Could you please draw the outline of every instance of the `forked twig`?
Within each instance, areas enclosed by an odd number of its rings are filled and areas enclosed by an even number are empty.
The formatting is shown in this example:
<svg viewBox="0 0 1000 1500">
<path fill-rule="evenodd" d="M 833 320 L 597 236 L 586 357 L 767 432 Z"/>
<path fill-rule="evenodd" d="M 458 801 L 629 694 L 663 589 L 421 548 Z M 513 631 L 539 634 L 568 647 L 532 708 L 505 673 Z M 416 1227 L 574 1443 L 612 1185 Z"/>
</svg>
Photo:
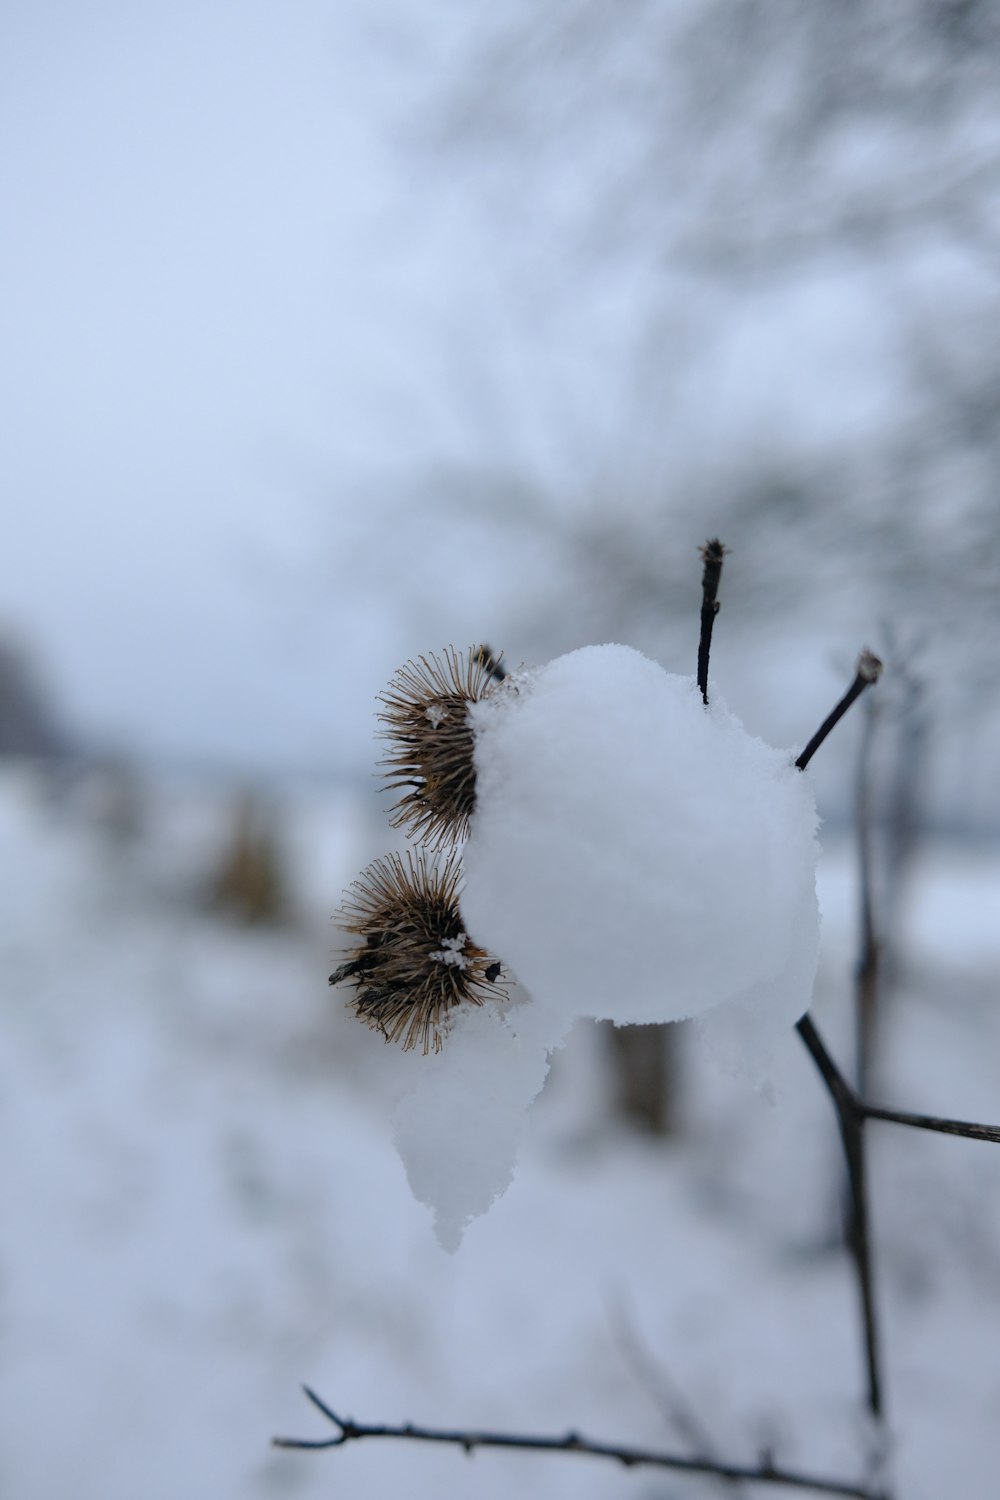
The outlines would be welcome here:
<svg viewBox="0 0 1000 1500">
<path fill-rule="evenodd" d="M 810 1017 L 806 1015 L 799 1021 L 797 1029 L 826 1085 L 835 1106 L 847 1166 L 851 1205 L 848 1221 L 848 1245 L 854 1266 L 860 1295 L 866 1369 L 868 1406 L 875 1417 L 880 1418 L 883 1412 L 880 1348 L 874 1288 L 867 1194 L 863 1125 L 865 1116 L 857 1107 L 856 1097 L 825 1047 Z"/>
<path fill-rule="evenodd" d="M 823 1043 L 813 1021 L 807 1014 L 798 1024 L 798 1030 L 830 1092 L 839 1115 L 861 1121 L 870 1118 L 914 1128 L 1000 1144 L 1000 1126 L 991 1125 L 887 1108 L 870 1103 L 851 1087 Z M 866 649 L 859 655 L 855 677 L 849 689 L 795 762 L 803 770 L 814 752 L 868 685 L 878 680 L 882 666 L 880 660 Z M 863 942 L 865 946 L 878 944 L 870 902 L 866 900 L 863 905 Z"/>
<path fill-rule="evenodd" d="M 847 1230 L 847 1241 L 858 1285 L 865 1356 L 868 1407 L 877 1420 L 883 1416 L 883 1390 L 867 1190 L 867 1174 L 863 1125 L 865 1116 L 856 1108 L 856 1097 L 826 1049 L 810 1017 L 806 1014 L 798 1024 L 798 1031 L 825 1083 L 835 1106 L 847 1168 L 850 1203 Z M 796 768 L 804 770 L 815 752 L 865 689 L 879 679 L 882 662 L 867 648 L 858 656 L 854 681 L 795 761 Z"/>
<path fill-rule="evenodd" d="M 572 1431 L 559 1438 L 472 1430 L 458 1431 L 423 1427 L 410 1423 L 403 1425 L 363 1424 L 338 1416 L 310 1387 L 303 1387 L 306 1397 L 336 1430 L 331 1437 L 311 1440 L 280 1437 L 273 1439 L 273 1445 L 284 1449 L 319 1450 L 343 1446 L 346 1442 L 368 1438 L 391 1438 L 456 1446 L 470 1454 L 479 1447 L 568 1453 L 610 1460 L 627 1467 L 654 1467 L 834 1495 L 853 1497 L 857 1500 L 880 1500 L 880 1495 L 861 1484 L 779 1467 L 766 1457 L 757 1465 L 730 1463 L 617 1444 L 599 1443 Z"/>
<path fill-rule="evenodd" d="M 828 1089 L 836 1110 L 847 1161 L 853 1212 L 851 1217 L 849 1245 L 856 1268 L 862 1303 L 869 1391 L 869 1406 L 876 1415 L 881 1411 L 882 1393 L 866 1194 L 863 1125 L 866 1120 L 873 1119 L 908 1127 L 1000 1144 L 1000 1126 L 996 1126 L 891 1109 L 872 1104 L 861 1098 L 850 1085 L 826 1047 L 811 1017 L 806 1014 L 798 1024 L 797 1029 Z"/>
<path fill-rule="evenodd" d="M 823 1077 L 838 1110 L 862 1119 L 875 1119 L 908 1127 L 992 1143 L 1000 1144 L 1000 1126 L 892 1109 L 873 1104 L 859 1097 L 850 1085 L 822 1041 L 814 1022 L 807 1014 L 798 1024 L 797 1028 Z"/>
<path fill-rule="evenodd" d="M 855 973 L 856 1085 L 862 1098 L 868 1094 L 873 1079 L 880 1002 L 881 945 L 876 930 L 873 877 L 872 760 L 876 722 L 876 708 L 871 699 L 865 701 L 856 775 L 856 840 L 858 856 L 859 916 L 859 953 Z"/>
</svg>

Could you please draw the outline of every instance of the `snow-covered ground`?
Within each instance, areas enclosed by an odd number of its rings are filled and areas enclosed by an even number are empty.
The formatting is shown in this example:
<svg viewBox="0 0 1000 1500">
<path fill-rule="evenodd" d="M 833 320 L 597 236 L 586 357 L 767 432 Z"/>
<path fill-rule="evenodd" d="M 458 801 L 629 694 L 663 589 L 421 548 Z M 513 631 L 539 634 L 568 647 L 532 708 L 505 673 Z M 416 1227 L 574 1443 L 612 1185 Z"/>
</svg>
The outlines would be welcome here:
<svg viewBox="0 0 1000 1500">
<path fill-rule="evenodd" d="M 391 1142 L 391 1101 L 424 1059 L 399 1053 L 345 1015 L 325 983 L 333 943 L 327 921 L 343 886 L 385 843 L 360 794 L 290 788 L 282 806 L 299 918 L 275 932 L 243 929 L 206 914 L 197 898 L 226 814 L 218 791 L 156 787 L 139 842 L 116 845 L 80 801 L 48 798 L 26 772 L 4 772 L 0 789 L 0 1492 L 14 1500 L 288 1496 L 508 1497 L 513 1491 L 581 1499 L 719 1494 L 713 1481 L 629 1471 L 579 1458 L 447 1451 L 374 1441 L 312 1456 L 270 1449 L 272 1434 L 323 1435 L 298 1389 L 302 1380 L 357 1419 L 565 1432 L 683 1449 L 692 1417 L 720 1453 L 752 1461 L 764 1443 L 783 1461 L 847 1476 L 861 1473 L 867 1444 L 854 1287 L 836 1244 L 838 1146 L 830 1105 L 803 1051 L 790 1041 L 778 1064 L 780 1103 L 771 1109 L 742 1082 L 719 1075 L 692 1035 L 685 1041 L 686 1132 L 659 1144 L 612 1124 L 595 1030 L 576 1031 L 531 1115 L 513 1187 L 451 1257 L 436 1245 L 428 1211 L 413 1200 Z M 880 1300 L 898 1493 L 907 1500 L 993 1500 L 1000 1452 L 1000 1148 L 872 1125 L 872 1169 Z M 882 1094 L 898 1106 L 1000 1120 L 1000 891 L 996 853 L 934 848 L 921 865 L 911 900 L 907 971 L 888 1020 Z M 823 944 L 816 1016 L 845 1054 L 855 900 L 850 849 L 832 848 L 820 863 Z"/>
</svg>

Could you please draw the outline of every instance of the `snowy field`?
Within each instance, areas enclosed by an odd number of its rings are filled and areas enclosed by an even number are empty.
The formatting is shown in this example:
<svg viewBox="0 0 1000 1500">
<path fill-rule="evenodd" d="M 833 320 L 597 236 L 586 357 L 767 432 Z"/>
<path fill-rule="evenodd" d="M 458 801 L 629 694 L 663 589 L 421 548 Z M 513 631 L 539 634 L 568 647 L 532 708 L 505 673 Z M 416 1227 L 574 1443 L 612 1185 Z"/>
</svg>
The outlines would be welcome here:
<svg viewBox="0 0 1000 1500">
<path fill-rule="evenodd" d="M 685 1132 L 658 1144 L 610 1122 L 607 1081 L 592 1025 L 576 1029 L 531 1114 L 514 1186 L 450 1256 L 436 1244 L 428 1211 L 413 1200 L 391 1140 L 392 1101 L 421 1067 L 346 1016 L 326 985 L 333 946 L 328 919 L 347 881 L 386 844 L 370 796 L 289 788 L 281 801 L 297 919 L 271 932 L 231 926 L 204 911 L 198 893 L 214 858 L 227 805 L 217 790 L 161 785 L 150 794 L 141 838 L 119 846 L 82 799 L 52 799 L 23 771 L 0 780 L 0 1181 L 0 1495 L 11 1500 L 156 1500 L 398 1496 L 498 1500 L 515 1492 L 586 1500 L 719 1494 L 720 1484 L 564 1457 L 460 1452 L 372 1442 L 313 1456 L 272 1450 L 272 1434 L 324 1435 L 298 1389 L 302 1380 L 358 1420 L 565 1432 L 684 1450 L 694 1428 L 719 1455 L 751 1462 L 766 1444 L 779 1461 L 846 1477 L 862 1474 L 868 1449 L 854 1288 L 836 1237 L 839 1160 L 832 1110 L 804 1052 L 792 1039 L 778 1061 L 778 1107 L 716 1071 L 694 1036 L 685 1036 Z M 1000 1449 L 1000 1148 L 871 1125 L 874 1219 L 895 1481 L 904 1500 L 995 1500 Z M 1000 869 L 994 852 L 929 849 L 914 884 L 904 978 L 888 1019 L 882 1092 L 888 1104 L 1000 1121 Z M 845 1059 L 854 917 L 852 853 L 834 845 L 819 864 L 823 933 L 816 1017 Z"/>
</svg>

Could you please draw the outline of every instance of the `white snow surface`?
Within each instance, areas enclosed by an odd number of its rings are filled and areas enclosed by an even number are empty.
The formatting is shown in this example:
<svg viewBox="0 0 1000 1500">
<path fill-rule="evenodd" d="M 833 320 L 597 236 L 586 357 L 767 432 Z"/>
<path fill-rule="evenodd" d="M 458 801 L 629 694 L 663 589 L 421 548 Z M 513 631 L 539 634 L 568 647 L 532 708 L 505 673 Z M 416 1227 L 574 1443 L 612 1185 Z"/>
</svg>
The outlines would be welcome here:
<svg viewBox="0 0 1000 1500">
<path fill-rule="evenodd" d="M 406 1185 L 387 1127 L 390 1095 L 437 1061 L 388 1047 L 329 992 L 329 897 L 381 847 L 382 831 L 359 814 L 374 798 L 310 785 L 285 798 L 285 847 L 298 896 L 299 923 L 273 934 L 221 923 L 196 910 L 192 895 L 229 823 L 226 789 L 153 790 L 137 846 L 111 848 L 73 807 L 44 801 L 0 770 L 0 1325 L 0 1494 L 13 1500 L 176 1500 L 179 1495 L 223 1500 L 327 1500 L 331 1495 L 476 1500 L 632 1500 L 667 1490 L 643 1472 L 581 1459 L 370 1441 L 319 1454 L 272 1450 L 272 1433 L 324 1437 L 329 1428 L 302 1400 L 300 1381 L 357 1420 L 561 1433 L 689 1452 L 688 1415 L 721 1456 L 750 1462 L 767 1445 L 780 1461 L 847 1478 L 864 1474 L 863 1384 L 854 1282 L 838 1237 L 843 1165 L 830 1101 L 801 1044 L 782 1057 L 780 1110 L 715 1068 L 679 1026 L 682 1132 L 654 1141 L 611 1123 L 608 1063 L 597 1027 L 575 1027 L 527 1124 L 513 1192 L 467 1233 L 460 1257 L 441 1253 Z M 908 1500 L 996 1500 L 1000 1148 L 873 1123 L 869 1167 L 896 1492 Z M 996 922 L 997 850 L 929 845 L 915 875 L 898 1000 L 887 1012 L 879 1096 L 887 1105 L 994 1121 L 1000 1096 L 1000 928 Z M 850 978 L 856 952 L 854 850 L 833 846 L 818 867 L 825 933 L 814 1014 L 838 1057 L 850 1057 Z M 704 1480 L 677 1474 L 668 1489 L 680 1500 L 716 1493 Z M 506 1014 L 520 1027 L 537 1008 L 513 1003 Z"/>
<path fill-rule="evenodd" d="M 583 648 L 511 679 L 507 690 L 474 707 L 478 799 L 464 858 L 463 917 L 474 940 L 501 959 L 529 993 L 515 1039 L 494 1012 L 464 1020 L 401 1109 L 396 1135 L 414 1193 L 434 1208 L 441 1242 L 454 1249 L 463 1223 L 486 1209 L 511 1181 L 523 1114 L 542 1086 L 549 1056 L 579 1019 L 611 1020 L 618 1024 L 669 1022 L 716 1011 L 704 1034 L 723 1064 L 763 1079 L 771 1046 L 809 1006 L 818 957 L 816 809 L 810 780 L 794 767 L 793 756 L 750 736 L 713 691 L 707 710 L 694 679 L 672 675 L 630 647 L 608 645 Z"/>
<path fill-rule="evenodd" d="M 785 1001 L 780 982 L 799 953 L 808 958 L 809 984 L 794 997 L 798 1016 L 807 1007 L 818 949 L 818 917 L 815 897 L 816 815 L 812 790 L 788 752 L 775 750 L 747 733 L 714 694 L 707 712 L 693 679 L 672 675 L 632 648 L 610 644 L 573 651 L 520 681 L 515 692 L 477 706 L 477 807 L 465 856 L 464 914 L 474 938 L 510 965 L 537 1003 L 565 1027 L 582 1015 L 620 1023 L 674 1022 L 751 992 L 760 1007 Z"/>
</svg>

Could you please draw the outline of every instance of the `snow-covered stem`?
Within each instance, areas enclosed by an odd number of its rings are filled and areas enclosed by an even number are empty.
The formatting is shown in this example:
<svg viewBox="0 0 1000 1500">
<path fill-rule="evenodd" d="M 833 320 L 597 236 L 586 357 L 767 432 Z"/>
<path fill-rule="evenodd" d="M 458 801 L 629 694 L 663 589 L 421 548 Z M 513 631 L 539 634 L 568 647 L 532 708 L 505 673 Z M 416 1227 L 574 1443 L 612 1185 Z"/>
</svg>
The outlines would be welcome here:
<svg viewBox="0 0 1000 1500">
<path fill-rule="evenodd" d="M 808 743 L 795 762 L 797 769 L 804 770 L 816 752 L 836 725 L 866 688 L 878 681 L 882 670 L 882 661 L 867 648 L 861 652 L 856 665 L 856 673 L 851 685 Z"/>
<path fill-rule="evenodd" d="M 324 1450 L 365 1438 L 391 1438 L 456 1446 L 469 1454 L 478 1448 L 497 1448 L 566 1453 L 615 1461 L 625 1467 L 657 1467 L 733 1480 L 849 1497 L 858 1500 L 882 1500 L 881 1494 L 860 1483 L 830 1478 L 776 1466 L 767 1454 L 754 1466 L 589 1440 L 574 1432 L 555 1437 L 472 1430 L 448 1430 L 411 1425 L 361 1424 L 339 1416 L 309 1387 L 303 1387 L 306 1397 L 335 1428 L 333 1435 L 320 1439 L 274 1438 L 274 1445 L 285 1449 Z"/>
<path fill-rule="evenodd" d="M 717 596 L 726 549 L 718 537 L 707 541 L 700 549 L 704 564 L 702 583 L 703 596 L 701 611 L 697 674 L 697 680 L 704 704 L 708 705 L 708 673 L 711 641 L 715 618 L 720 608 Z"/>
</svg>

